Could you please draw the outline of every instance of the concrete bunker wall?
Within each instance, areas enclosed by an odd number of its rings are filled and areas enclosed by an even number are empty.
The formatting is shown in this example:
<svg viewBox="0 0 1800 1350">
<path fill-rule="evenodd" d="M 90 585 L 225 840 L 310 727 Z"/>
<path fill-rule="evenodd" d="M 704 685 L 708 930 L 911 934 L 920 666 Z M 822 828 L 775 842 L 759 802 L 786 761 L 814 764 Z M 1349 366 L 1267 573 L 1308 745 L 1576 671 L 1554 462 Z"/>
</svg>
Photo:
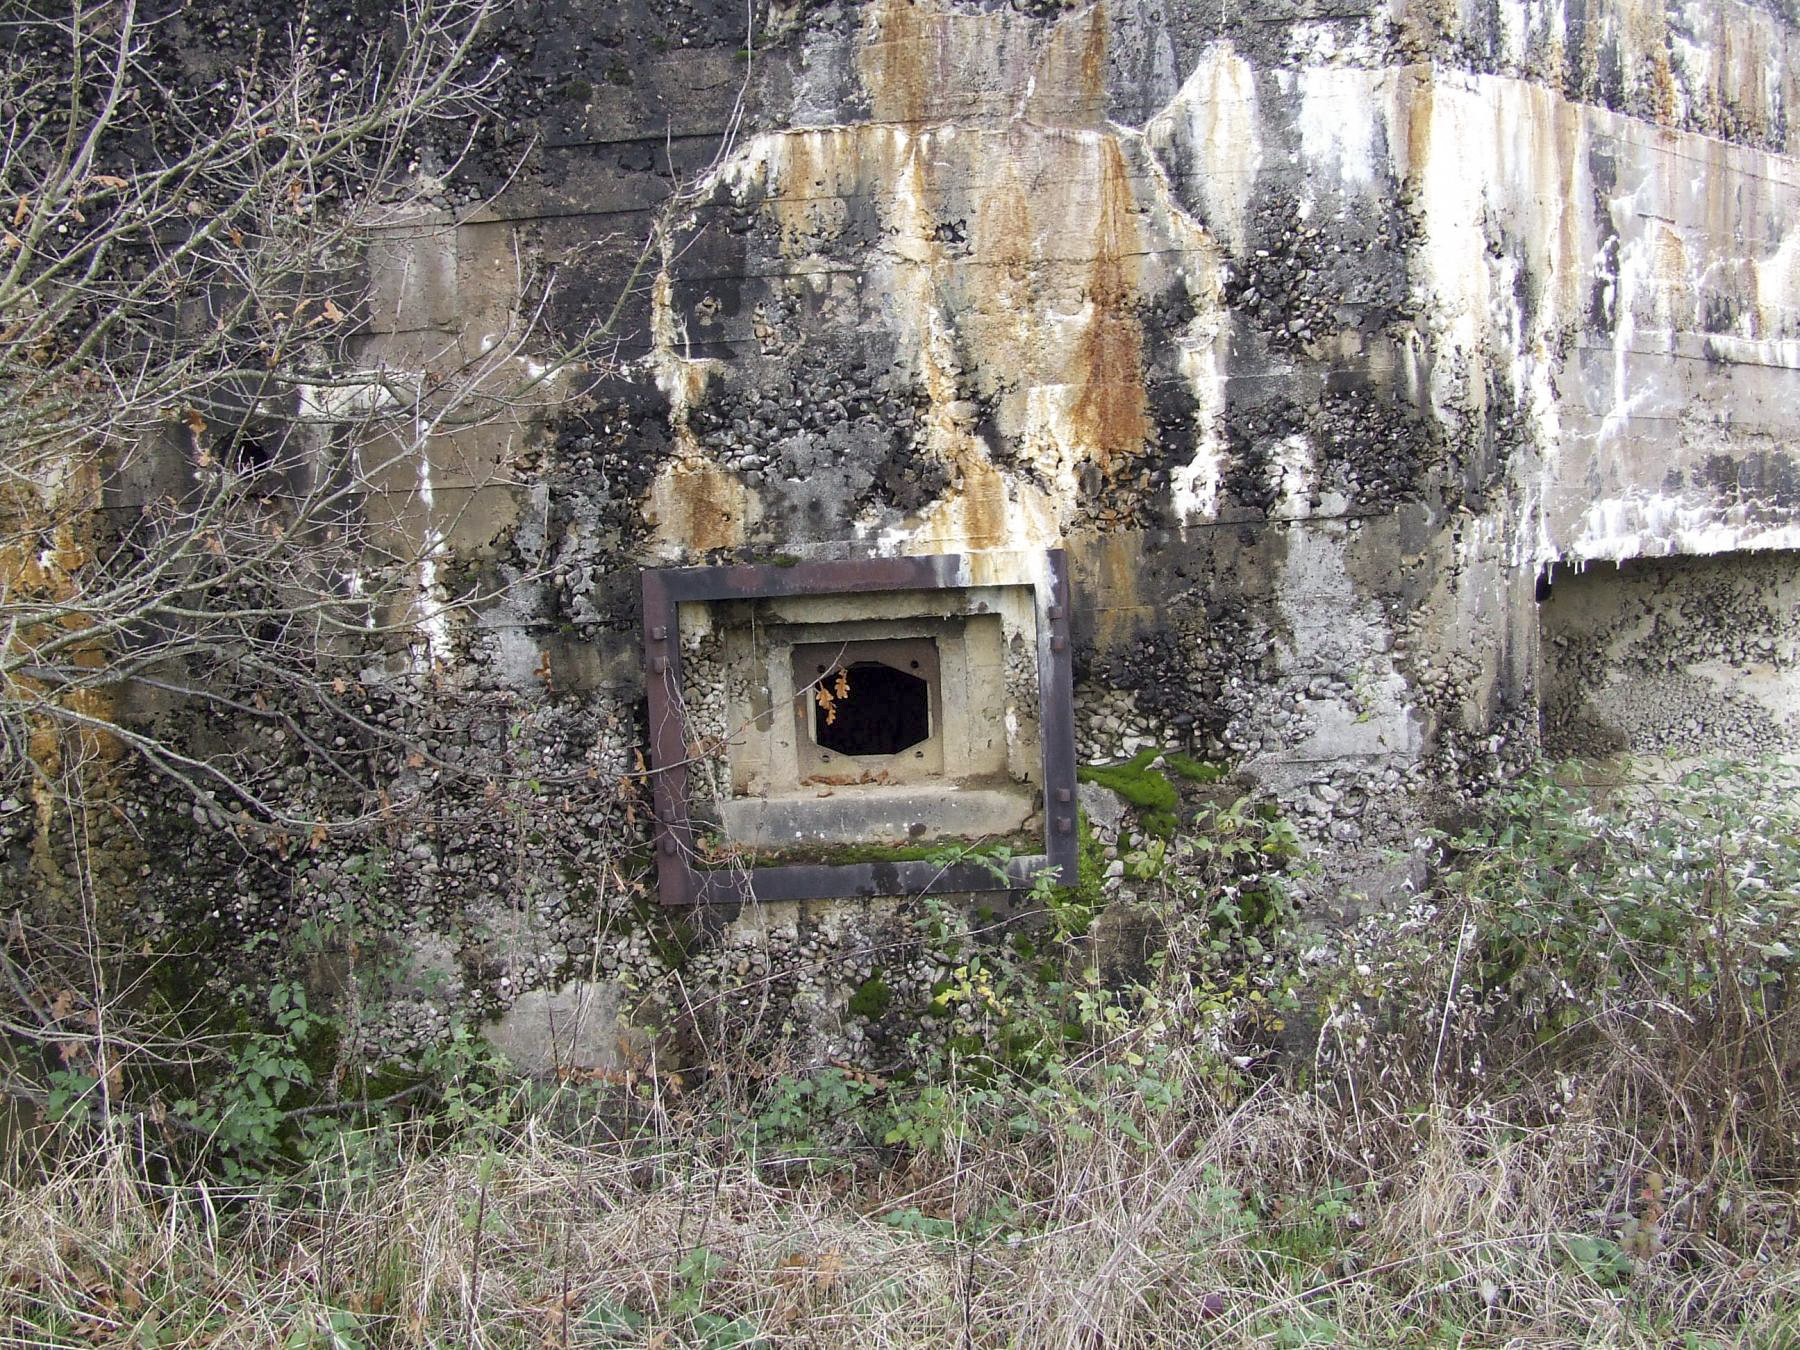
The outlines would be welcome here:
<svg viewBox="0 0 1800 1350">
<path fill-rule="evenodd" d="M 667 566 L 1067 551 L 1075 747 L 1088 760 L 1169 746 L 1217 760 L 1282 802 L 1341 882 L 1449 805 L 1594 717 L 1646 745 L 1660 723 L 1631 721 L 1610 671 L 1648 662 L 1634 623 L 1708 625 L 1705 607 L 1596 596 L 1612 667 L 1572 669 L 1555 643 L 1608 562 L 1786 595 L 1782 559 L 1800 541 L 1790 418 L 1800 361 L 1799 49 L 1792 20 L 1754 3 L 1693 7 L 1357 6 L 1341 12 L 1117 0 L 1070 8 L 879 0 L 771 10 L 749 44 L 736 6 L 520 4 L 492 36 L 509 69 L 491 179 L 445 187 L 445 214 L 398 225 L 373 249 L 368 361 L 416 372 L 505 328 L 523 254 L 559 269 L 554 318 L 568 328 L 619 303 L 618 371 L 570 406 L 550 399 L 478 445 L 447 438 L 411 472 L 436 495 L 391 526 L 445 533 L 441 588 L 454 581 L 495 597 L 453 631 L 431 635 L 417 679 L 374 661 L 362 698 L 431 756 L 381 756 L 382 789 L 419 809 L 370 846 L 249 855 L 221 822 L 144 787 L 105 874 L 125 927 L 157 940 L 203 918 L 232 961 L 259 962 L 272 934 L 339 912 L 364 913 L 430 978 L 402 991 L 382 1038 L 403 1053 L 441 1033 L 449 1009 L 529 1021 L 554 1004 L 631 1022 L 678 981 L 711 1013 L 759 1007 L 815 1056 L 849 1053 L 876 1033 L 845 1005 L 902 919 L 899 900 L 796 901 L 670 917 L 648 912 L 640 571 Z M 688 713 L 703 736 L 728 740 L 752 694 L 721 629 L 683 617 Z M 1003 699 L 1030 736 L 1030 681 L 1006 643 Z M 733 796 L 730 755 L 696 758 L 699 796 Z M 29 856 L 30 810 L 0 808 L 13 859 Z M 923 968 L 886 978 L 900 1002 L 931 982 Z M 1539 610 L 1535 578 L 1554 566 L 1553 600 Z M 1638 565 L 1661 551 L 1714 557 Z M 513 175 L 505 148 L 536 146 Z"/>
</svg>

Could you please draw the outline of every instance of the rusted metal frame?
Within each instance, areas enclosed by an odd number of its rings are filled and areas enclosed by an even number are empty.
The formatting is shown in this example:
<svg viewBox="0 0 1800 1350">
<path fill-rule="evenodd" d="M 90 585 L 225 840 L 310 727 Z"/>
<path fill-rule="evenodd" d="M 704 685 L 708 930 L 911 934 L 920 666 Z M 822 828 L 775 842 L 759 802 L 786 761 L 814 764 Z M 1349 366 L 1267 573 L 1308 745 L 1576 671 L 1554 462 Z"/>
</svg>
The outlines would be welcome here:
<svg viewBox="0 0 1800 1350">
<path fill-rule="evenodd" d="M 1073 719 L 1070 586 L 1066 550 L 1048 550 L 1050 595 L 1037 595 L 1039 654 L 1039 725 L 1042 742 L 1042 774 L 1045 790 L 1046 851 L 1049 865 L 1057 869 L 1061 885 L 1076 884 L 1079 852 Z"/>
<path fill-rule="evenodd" d="M 693 903 L 696 878 L 688 860 L 693 856 L 693 834 L 689 812 L 687 742 L 681 695 L 681 669 L 677 603 L 668 584 L 671 572 L 653 569 L 642 572 L 644 660 L 652 767 L 651 784 L 659 900 L 668 906 Z"/>
<path fill-rule="evenodd" d="M 743 564 L 663 570 L 673 602 L 870 592 L 919 589 L 961 589 L 961 554 L 945 554 L 904 557 L 862 559 L 839 562 L 798 562 L 791 564 Z"/>
<path fill-rule="evenodd" d="M 1073 734 L 1068 565 L 1065 550 L 1048 550 L 1049 595 L 1037 589 L 1040 724 L 1047 852 L 1007 860 L 1004 881 L 986 864 L 913 862 L 834 865 L 802 864 L 701 873 L 690 864 L 694 851 L 688 792 L 688 748 L 681 706 L 678 606 L 681 602 L 922 589 L 964 589 L 961 555 L 949 554 L 825 563 L 759 564 L 644 570 L 643 615 L 659 900 L 669 906 L 1028 888 L 1045 866 L 1057 868 L 1064 885 L 1074 882 L 1078 861 Z"/>
</svg>

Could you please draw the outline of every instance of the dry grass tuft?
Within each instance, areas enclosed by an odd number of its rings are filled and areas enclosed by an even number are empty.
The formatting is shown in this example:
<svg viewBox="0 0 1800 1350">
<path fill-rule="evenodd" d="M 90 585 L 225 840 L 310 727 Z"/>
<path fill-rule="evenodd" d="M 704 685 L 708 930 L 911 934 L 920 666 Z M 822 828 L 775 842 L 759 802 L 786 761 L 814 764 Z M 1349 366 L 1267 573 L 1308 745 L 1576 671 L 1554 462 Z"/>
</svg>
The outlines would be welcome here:
<svg viewBox="0 0 1800 1350">
<path fill-rule="evenodd" d="M 1642 1215 L 1645 1175 L 1631 1142 L 1598 1121 L 1569 1118 L 1539 1128 L 1443 1109 L 1383 1123 L 1414 1146 L 1376 1169 L 1345 1148 L 1347 1122 L 1313 1093 L 1269 1083 L 1234 1107 L 1198 1095 L 1180 1111 L 1109 1129 L 1135 1108 L 1124 1096 L 1099 1102 L 1088 1118 L 1003 1148 L 965 1146 L 912 1171 L 910 1189 L 836 1172 L 800 1180 L 696 1138 L 665 1137 L 628 1145 L 574 1145 L 535 1116 L 509 1131 L 474 1132 L 430 1154 L 315 1168 L 291 1187 L 235 1193 L 144 1182 L 127 1146 L 95 1150 L 6 1192 L 0 1232 L 0 1299 L 9 1343 L 24 1345 L 563 1346 L 643 1345 L 996 1346 L 1595 1344 L 1630 1346 L 1786 1344 L 1800 1332 L 1800 1264 L 1788 1246 L 1739 1260 L 1699 1235 L 1669 1230 L 1628 1258 L 1611 1205 L 1635 1186 Z M 1793 1233 L 1794 1198 L 1763 1197 L 1770 1228 Z"/>
</svg>

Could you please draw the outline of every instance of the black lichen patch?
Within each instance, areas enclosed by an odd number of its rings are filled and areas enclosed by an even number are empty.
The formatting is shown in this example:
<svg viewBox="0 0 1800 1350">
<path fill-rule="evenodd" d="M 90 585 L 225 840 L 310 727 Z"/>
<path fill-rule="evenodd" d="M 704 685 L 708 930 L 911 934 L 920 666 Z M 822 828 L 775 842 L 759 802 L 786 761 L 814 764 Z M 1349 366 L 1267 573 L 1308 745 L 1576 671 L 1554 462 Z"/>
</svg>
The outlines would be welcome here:
<svg viewBox="0 0 1800 1350">
<path fill-rule="evenodd" d="M 568 416 L 556 427 L 554 446 L 544 475 L 550 490 L 544 551 L 550 570 L 542 621 L 551 627 L 570 625 L 581 634 L 633 623 L 637 610 L 636 562 L 647 528 L 640 505 L 656 474 L 675 450 L 663 407 L 642 397 L 607 401 L 586 412 Z"/>
<path fill-rule="evenodd" d="M 906 514 L 918 512 L 942 496 L 949 486 L 950 479 L 947 467 L 939 457 L 920 446 L 914 438 L 899 430 L 888 435 L 889 450 L 875 466 L 869 497 Z"/>
<path fill-rule="evenodd" d="M 1756 511 L 1784 514 L 1800 511 L 1800 461 L 1791 455 L 1775 451 L 1760 450 L 1735 458 L 1722 455 L 1710 455 L 1694 474 L 1699 484 L 1727 499 Z"/>
<path fill-rule="evenodd" d="M 1306 433 L 1308 417 L 1296 403 L 1285 398 L 1273 398 L 1259 405 L 1237 405 L 1228 411 L 1225 426 L 1228 460 L 1221 482 L 1223 501 L 1267 515 L 1280 497 L 1281 477 L 1277 456 L 1284 440 L 1294 435 Z"/>
<path fill-rule="evenodd" d="M 1357 508 L 1383 508 L 1417 498 L 1425 490 L 1429 470 L 1444 459 L 1436 428 L 1411 407 L 1388 394 L 1362 388 L 1342 388 L 1324 393 L 1309 431 L 1321 454 L 1322 478 L 1344 493 Z"/>
</svg>

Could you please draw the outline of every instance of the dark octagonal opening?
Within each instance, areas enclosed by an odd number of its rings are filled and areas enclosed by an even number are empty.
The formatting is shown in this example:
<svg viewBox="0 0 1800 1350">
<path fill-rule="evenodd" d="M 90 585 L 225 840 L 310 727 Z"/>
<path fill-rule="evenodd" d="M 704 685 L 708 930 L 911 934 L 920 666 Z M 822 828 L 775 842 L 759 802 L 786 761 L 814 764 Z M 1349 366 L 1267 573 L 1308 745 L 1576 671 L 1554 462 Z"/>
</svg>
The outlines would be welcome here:
<svg viewBox="0 0 1800 1350">
<path fill-rule="evenodd" d="M 930 687 L 925 679 L 879 662 L 856 662 L 843 669 L 849 692 L 836 697 L 839 675 L 834 669 L 818 686 L 830 695 L 827 700 L 813 699 L 814 735 L 819 747 L 848 755 L 893 755 L 930 738 Z"/>
</svg>

